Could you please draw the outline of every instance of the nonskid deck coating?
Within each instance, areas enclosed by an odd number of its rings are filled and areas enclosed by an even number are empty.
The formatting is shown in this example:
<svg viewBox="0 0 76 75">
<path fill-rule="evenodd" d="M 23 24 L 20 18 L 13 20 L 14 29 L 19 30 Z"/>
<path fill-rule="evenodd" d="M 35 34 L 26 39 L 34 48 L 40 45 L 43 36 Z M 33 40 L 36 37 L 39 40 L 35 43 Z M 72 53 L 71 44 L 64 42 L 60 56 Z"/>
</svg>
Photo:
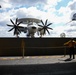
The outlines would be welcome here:
<svg viewBox="0 0 76 75">
<path fill-rule="evenodd" d="M 0 57 L 0 65 L 22 65 L 26 64 L 24 65 L 37 64 L 49 64 L 62 63 L 67 63 L 76 62 L 76 59 L 69 60 L 69 56 L 67 54 L 64 58 L 64 55 L 61 55 L 57 56 L 59 55 L 55 55 L 53 56 L 25 56 L 24 58 L 22 57 Z M 76 57 L 76 56 L 75 55 L 75 57 Z"/>
</svg>

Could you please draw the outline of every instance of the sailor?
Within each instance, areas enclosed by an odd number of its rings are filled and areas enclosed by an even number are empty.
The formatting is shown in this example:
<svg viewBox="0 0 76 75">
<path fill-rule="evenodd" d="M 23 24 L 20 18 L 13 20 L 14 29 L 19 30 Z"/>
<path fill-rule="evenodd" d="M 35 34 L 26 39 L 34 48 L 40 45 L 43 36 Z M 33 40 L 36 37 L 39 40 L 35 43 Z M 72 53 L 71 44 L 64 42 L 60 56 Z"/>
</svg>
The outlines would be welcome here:
<svg viewBox="0 0 76 75">
<path fill-rule="evenodd" d="M 73 59 L 75 59 L 75 52 L 74 48 L 76 44 L 76 40 L 75 42 L 73 38 L 70 38 L 72 39 L 67 42 L 63 44 L 66 45 L 69 47 L 69 55 L 71 60 L 72 56 L 73 54 Z"/>
</svg>

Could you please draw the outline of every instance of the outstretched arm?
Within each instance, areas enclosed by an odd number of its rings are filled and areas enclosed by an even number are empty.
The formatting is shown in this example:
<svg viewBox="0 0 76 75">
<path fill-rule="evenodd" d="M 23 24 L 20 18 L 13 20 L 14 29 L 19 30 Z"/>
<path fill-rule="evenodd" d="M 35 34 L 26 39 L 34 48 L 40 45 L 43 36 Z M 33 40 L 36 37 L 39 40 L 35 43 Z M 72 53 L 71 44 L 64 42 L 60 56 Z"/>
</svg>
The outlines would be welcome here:
<svg viewBox="0 0 76 75">
<path fill-rule="evenodd" d="M 64 45 L 68 45 L 70 41 L 69 41 L 65 43 L 64 44 Z"/>
</svg>

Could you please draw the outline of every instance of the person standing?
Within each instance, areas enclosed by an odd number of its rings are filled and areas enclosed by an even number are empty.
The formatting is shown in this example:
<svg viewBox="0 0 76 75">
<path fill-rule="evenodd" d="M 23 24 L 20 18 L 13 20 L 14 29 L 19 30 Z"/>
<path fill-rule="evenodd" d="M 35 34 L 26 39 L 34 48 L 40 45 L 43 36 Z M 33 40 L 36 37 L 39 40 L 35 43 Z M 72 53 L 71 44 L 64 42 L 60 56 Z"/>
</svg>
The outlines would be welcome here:
<svg viewBox="0 0 76 75">
<path fill-rule="evenodd" d="M 76 40 L 75 42 L 73 38 L 70 38 L 72 39 L 67 42 L 63 44 L 66 45 L 69 47 L 69 50 L 70 60 L 72 57 L 73 54 L 73 59 L 75 59 L 75 52 L 74 48 L 76 44 Z"/>
</svg>

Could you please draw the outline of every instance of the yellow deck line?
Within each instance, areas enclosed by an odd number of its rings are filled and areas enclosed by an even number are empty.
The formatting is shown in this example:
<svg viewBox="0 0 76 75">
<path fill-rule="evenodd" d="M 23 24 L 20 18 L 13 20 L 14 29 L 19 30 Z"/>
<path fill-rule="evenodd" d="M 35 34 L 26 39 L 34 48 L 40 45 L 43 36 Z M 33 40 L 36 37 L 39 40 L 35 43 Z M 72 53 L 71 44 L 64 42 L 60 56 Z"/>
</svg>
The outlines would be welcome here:
<svg viewBox="0 0 76 75">
<path fill-rule="evenodd" d="M 56 58 L 58 57 L 58 58 L 62 56 L 26 56 L 28 57 L 24 57 L 23 59 L 36 58 L 53 58 L 51 57 Z M 0 60 L 13 60 L 18 59 L 22 59 L 22 57 L 1 57 Z"/>
</svg>

